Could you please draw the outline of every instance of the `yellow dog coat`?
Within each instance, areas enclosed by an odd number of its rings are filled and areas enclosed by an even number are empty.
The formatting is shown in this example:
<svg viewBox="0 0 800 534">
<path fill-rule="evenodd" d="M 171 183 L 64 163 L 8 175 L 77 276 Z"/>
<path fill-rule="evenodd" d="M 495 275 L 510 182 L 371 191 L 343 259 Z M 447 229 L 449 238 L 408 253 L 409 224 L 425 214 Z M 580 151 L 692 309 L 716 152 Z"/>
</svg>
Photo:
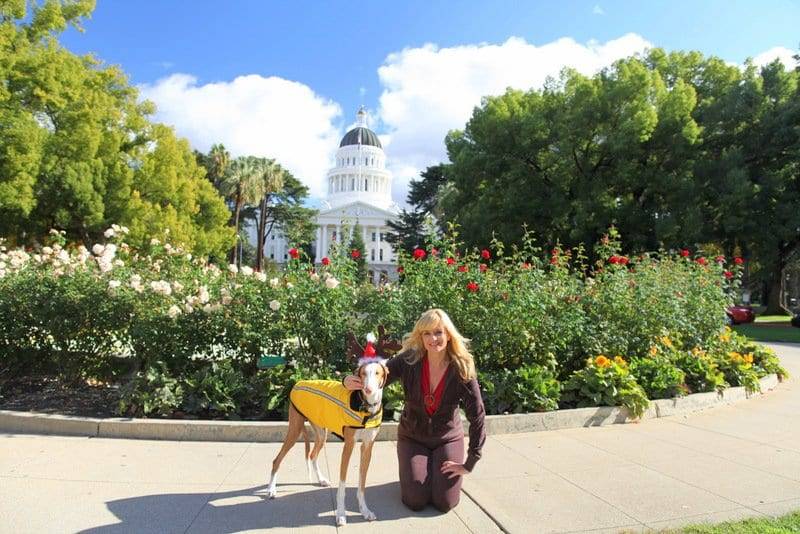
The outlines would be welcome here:
<svg viewBox="0 0 800 534">
<path fill-rule="evenodd" d="M 373 415 L 366 411 L 361 411 L 359 404 L 360 399 L 357 391 L 347 390 L 340 382 L 325 380 L 308 380 L 297 382 L 290 393 L 290 400 L 296 409 L 313 424 L 327 429 L 342 439 L 344 427 L 365 428 L 379 427 L 382 422 L 382 407 Z"/>
</svg>

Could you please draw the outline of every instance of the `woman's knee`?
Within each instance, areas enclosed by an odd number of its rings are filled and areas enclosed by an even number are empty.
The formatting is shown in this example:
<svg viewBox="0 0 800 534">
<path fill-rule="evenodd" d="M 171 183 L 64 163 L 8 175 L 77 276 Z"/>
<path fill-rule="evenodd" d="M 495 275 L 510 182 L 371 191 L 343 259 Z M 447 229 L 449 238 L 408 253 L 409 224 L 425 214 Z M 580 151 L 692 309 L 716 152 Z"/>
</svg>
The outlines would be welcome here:
<svg viewBox="0 0 800 534">
<path fill-rule="evenodd" d="M 424 495 L 414 494 L 408 495 L 404 494 L 401 499 L 404 505 L 405 505 L 413 511 L 420 511 L 426 507 L 429 502 L 428 496 Z"/>
<path fill-rule="evenodd" d="M 445 498 L 439 498 L 435 497 L 432 499 L 432 503 L 437 510 L 445 514 L 458 505 L 459 501 L 459 497 L 457 494 L 455 497 Z"/>
</svg>

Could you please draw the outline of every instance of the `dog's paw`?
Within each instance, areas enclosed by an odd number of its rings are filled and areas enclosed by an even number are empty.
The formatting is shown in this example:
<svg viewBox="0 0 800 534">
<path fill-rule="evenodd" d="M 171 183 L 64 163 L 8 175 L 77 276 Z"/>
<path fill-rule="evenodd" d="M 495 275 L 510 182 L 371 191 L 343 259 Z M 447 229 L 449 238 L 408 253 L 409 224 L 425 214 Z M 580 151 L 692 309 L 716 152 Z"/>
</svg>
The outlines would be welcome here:
<svg viewBox="0 0 800 534">
<path fill-rule="evenodd" d="M 346 525 L 347 521 L 345 515 L 339 515 L 337 512 L 336 518 L 336 522 L 337 526 L 342 526 Z"/>
<path fill-rule="evenodd" d="M 361 510 L 362 515 L 366 521 L 374 521 L 377 519 L 375 514 L 370 510 L 366 508 L 365 508 Z"/>
<path fill-rule="evenodd" d="M 276 488 L 272 487 L 267 489 L 266 495 L 268 499 L 273 499 L 277 496 L 277 492 Z"/>
<path fill-rule="evenodd" d="M 324 477 L 320 477 L 319 480 L 319 485 L 322 487 L 330 487 L 330 481 Z"/>
</svg>

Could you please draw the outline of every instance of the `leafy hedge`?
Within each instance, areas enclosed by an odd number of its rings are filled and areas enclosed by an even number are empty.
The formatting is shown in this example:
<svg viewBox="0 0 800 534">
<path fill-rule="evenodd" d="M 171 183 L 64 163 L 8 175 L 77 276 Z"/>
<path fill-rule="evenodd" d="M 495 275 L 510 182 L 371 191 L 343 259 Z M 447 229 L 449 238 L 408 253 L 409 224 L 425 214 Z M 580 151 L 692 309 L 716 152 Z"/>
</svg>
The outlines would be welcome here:
<svg viewBox="0 0 800 534">
<path fill-rule="evenodd" d="M 107 231 L 107 244 L 67 245 L 56 231 L 40 250 L 0 250 L 0 375 L 11 376 L 49 372 L 70 380 L 87 379 L 121 384 L 124 392 L 118 411 L 128 415 L 168 416 L 177 411 L 210 417 L 282 417 L 289 388 L 300 378 L 341 376 L 352 368 L 345 354 L 345 334 L 351 330 L 361 337 L 381 324 L 397 337 L 410 330 L 419 314 L 431 307 L 443 307 L 472 343 L 488 413 L 528 412 L 574 406 L 625 405 L 640 414 L 650 399 L 739 385 L 757 389 L 759 377 L 772 372 L 784 374 L 773 352 L 723 328 L 725 312 L 739 283 L 740 259 L 707 259 L 699 253 L 661 251 L 630 258 L 619 255 L 619 241 L 613 230 L 595 249 L 603 261 L 588 266 L 582 249 L 539 249 L 528 235 L 522 246 L 508 250 L 498 241 L 482 250 L 463 251 L 456 232 L 428 248 L 400 258 L 400 282 L 379 287 L 357 282 L 356 266 L 348 251 L 336 249 L 316 270 L 297 250 L 284 271 L 257 273 L 248 268 L 218 267 L 154 238 L 146 250 L 133 250 L 124 242 L 127 229 L 115 226 Z M 281 354 L 289 363 L 267 371 L 256 368 L 261 354 Z M 398 412 L 403 400 L 396 386 L 385 393 L 387 412 Z"/>
</svg>

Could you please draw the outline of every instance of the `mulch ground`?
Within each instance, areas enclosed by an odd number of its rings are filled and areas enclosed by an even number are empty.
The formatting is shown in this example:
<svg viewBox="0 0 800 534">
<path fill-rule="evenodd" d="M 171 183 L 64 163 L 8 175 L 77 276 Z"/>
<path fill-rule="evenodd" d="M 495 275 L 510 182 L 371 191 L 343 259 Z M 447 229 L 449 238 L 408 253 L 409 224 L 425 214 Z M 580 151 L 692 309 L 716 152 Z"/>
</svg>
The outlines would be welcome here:
<svg viewBox="0 0 800 534">
<path fill-rule="evenodd" d="M 119 387 L 114 385 L 94 384 L 85 382 L 68 384 L 51 377 L 24 377 L 0 383 L 0 409 L 7 410 L 27 411 L 87 417 L 117 417 L 116 410 L 120 397 Z"/>
</svg>

